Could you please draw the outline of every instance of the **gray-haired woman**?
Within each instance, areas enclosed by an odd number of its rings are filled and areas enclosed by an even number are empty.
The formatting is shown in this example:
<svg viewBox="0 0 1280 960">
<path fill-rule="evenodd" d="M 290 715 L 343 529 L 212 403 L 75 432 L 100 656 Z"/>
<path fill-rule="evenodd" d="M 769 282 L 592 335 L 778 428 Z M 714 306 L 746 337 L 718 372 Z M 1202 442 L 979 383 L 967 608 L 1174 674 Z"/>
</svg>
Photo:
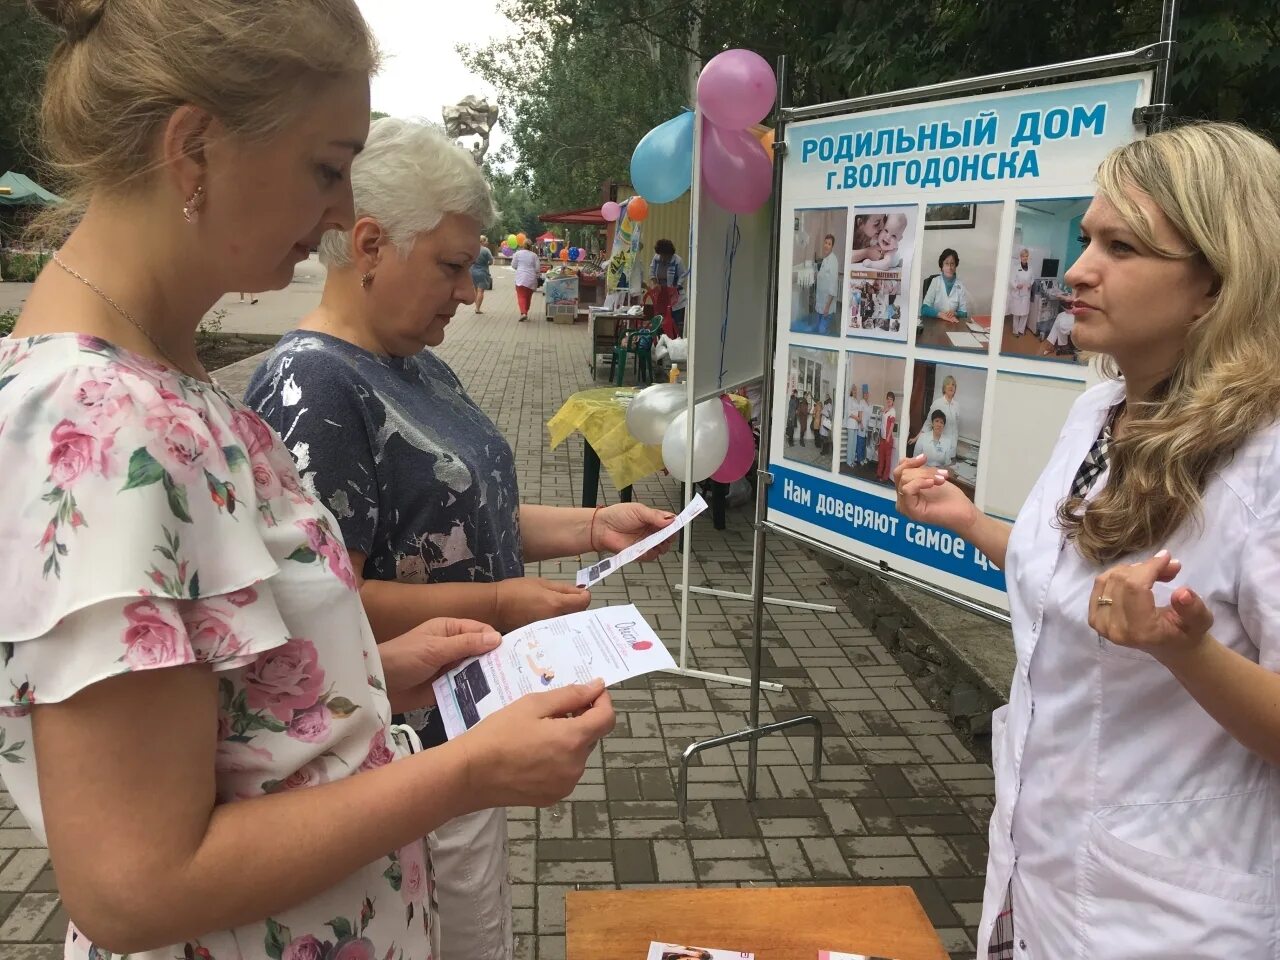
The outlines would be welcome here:
<svg viewBox="0 0 1280 960">
<path fill-rule="evenodd" d="M 591 596 L 574 585 L 524 577 L 524 563 L 597 551 L 615 552 L 669 523 L 673 516 L 638 504 L 619 504 L 596 510 L 520 504 L 513 452 L 493 422 L 478 408 L 448 365 L 429 348 L 439 346 L 456 307 L 475 299 L 470 269 L 480 248 L 480 229 L 496 218 L 488 185 L 469 155 L 428 124 L 382 118 L 372 126 L 364 151 L 350 169 L 356 216 L 352 230 L 326 233 L 319 250 L 328 274 L 320 306 L 284 337 L 251 382 L 246 399 L 282 434 L 306 483 L 337 517 L 355 570 L 364 576 L 360 594 L 377 638 L 389 637 L 433 615 L 471 616 L 506 632 L 531 622 L 583 609 Z M 486 811 L 451 821 L 428 838 L 437 875 L 443 960 L 507 960 L 513 953 L 504 810 Z M 438 716 L 424 712 L 407 717 L 428 747 L 445 741 Z"/>
</svg>

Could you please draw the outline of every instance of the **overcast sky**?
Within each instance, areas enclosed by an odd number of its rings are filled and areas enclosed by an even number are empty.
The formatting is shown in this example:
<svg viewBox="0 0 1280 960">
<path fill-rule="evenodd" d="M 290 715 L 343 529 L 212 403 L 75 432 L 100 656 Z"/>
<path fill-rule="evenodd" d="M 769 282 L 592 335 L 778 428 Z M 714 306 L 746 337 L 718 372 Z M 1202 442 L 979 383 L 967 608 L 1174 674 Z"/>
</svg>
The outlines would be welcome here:
<svg viewBox="0 0 1280 960">
<path fill-rule="evenodd" d="M 515 28 L 496 10 L 498 0 L 357 0 L 362 11 L 374 32 L 385 58 L 381 73 L 372 80 L 372 109 L 405 118 L 421 117 L 440 124 L 442 106 L 455 103 L 470 93 L 496 100 L 496 90 L 466 68 L 455 48 L 459 43 L 483 43 L 492 38 L 509 35 Z M 506 141 L 500 126 L 491 137 L 490 156 Z"/>
</svg>

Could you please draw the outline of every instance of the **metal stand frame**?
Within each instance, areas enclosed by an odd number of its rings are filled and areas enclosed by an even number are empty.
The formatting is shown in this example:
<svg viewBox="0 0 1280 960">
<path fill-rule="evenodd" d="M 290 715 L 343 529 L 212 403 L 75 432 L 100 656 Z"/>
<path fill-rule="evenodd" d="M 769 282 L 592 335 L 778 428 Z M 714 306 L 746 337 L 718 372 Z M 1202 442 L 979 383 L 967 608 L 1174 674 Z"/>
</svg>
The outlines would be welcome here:
<svg viewBox="0 0 1280 960">
<path fill-rule="evenodd" d="M 1155 67 L 1151 104 L 1134 112 L 1134 124 L 1145 124 L 1150 133 L 1167 127 L 1171 115 L 1168 94 L 1178 15 L 1178 0 L 1163 0 L 1159 42 L 1128 51 L 1046 66 L 993 74 L 794 109 L 787 105 L 787 56 L 778 57 L 772 228 L 769 264 L 769 279 L 761 419 L 762 427 L 757 469 L 757 495 L 752 577 L 753 637 L 749 726 L 741 731 L 693 743 L 686 748 L 680 760 L 677 797 L 680 820 L 686 819 L 689 764 L 694 756 L 707 749 L 743 741 L 748 743 L 747 800 L 756 799 L 759 739 L 799 726 L 814 727 L 813 780 L 821 779 L 822 722 L 811 715 L 760 725 L 760 703 L 763 623 L 766 603 L 807 608 L 814 606 L 764 597 L 764 571 L 766 536 L 770 530 L 845 561 L 868 567 L 887 577 L 922 588 L 935 595 L 997 621 L 1009 623 L 1007 615 L 880 565 L 835 550 L 824 544 L 767 521 L 768 490 L 773 478 L 768 469 L 770 428 L 773 403 L 774 361 L 777 343 L 778 267 L 782 205 L 782 169 L 787 146 L 784 129 L 789 121 L 908 104 L 941 97 L 974 93 L 1131 67 Z M 729 592 L 690 587 L 688 591 L 720 596 Z"/>
<path fill-rule="evenodd" d="M 737 742 L 748 742 L 748 800 L 755 800 L 758 765 L 758 740 L 800 725 L 813 727 L 813 779 L 820 779 L 823 737 L 821 722 L 816 716 L 806 715 L 764 725 L 760 724 L 760 701 L 762 684 L 763 620 L 767 600 L 764 593 L 765 569 L 765 531 L 760 522 L 764 515 L 771 476 L 768 471 L 769 455 L 768 432 L 773 379 L 773 360 L 777 336 L 776 316 L 779 291 L 777 279 L 780 241 L 781 191 L 785 136 L 787 84 L 786 56 L 778 59 L 774 168 L 768 287 L 765 361 L 762 382 L 761 438 L 757 461 L 756 518 L 752 560 L 752 592 L 750 597 L 732 593 L 733 598 L 750 599 L 753 603 L 753 643 L 749 686 L 751 692 L 748 727 L 742 731 L 690 744 L 680 758 L 677 795 L 679 819 L 685 823 L 687 813 L 688 767 L 693 757 L 705 750 Z M 802 606 L 799 601 L 774 601 L 789 606 Z"/>
</svg>

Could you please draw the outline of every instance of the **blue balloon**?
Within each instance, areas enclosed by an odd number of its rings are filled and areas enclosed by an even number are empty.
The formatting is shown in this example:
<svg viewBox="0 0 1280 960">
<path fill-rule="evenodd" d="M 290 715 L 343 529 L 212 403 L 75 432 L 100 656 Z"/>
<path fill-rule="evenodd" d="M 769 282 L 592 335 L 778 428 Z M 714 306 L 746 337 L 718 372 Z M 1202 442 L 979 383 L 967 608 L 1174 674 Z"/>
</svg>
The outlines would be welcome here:
<svg viewBox="0 0 1280 960">
<path fill-rule="evenodd" d="M 672 202 L 691 188 L 693 168 L 694 114 L 687 111 L 653 129 L 636 145 L 631 162 L 631 180 L 636 192 L 649 202 L 659 204 Z"/>
</svg>

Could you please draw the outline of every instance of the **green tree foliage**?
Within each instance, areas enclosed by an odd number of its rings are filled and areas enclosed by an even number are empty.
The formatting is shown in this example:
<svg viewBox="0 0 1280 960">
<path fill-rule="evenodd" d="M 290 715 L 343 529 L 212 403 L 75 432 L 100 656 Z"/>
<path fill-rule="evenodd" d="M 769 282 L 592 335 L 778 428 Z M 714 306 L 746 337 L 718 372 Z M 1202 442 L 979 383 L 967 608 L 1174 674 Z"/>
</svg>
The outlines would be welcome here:
<svg viewBox="0 0 1280 960">
<path fill-rule="evenodd" d="M 33 148 L 37 138 L 35 120 L 44 69 L 56 39 L 56 32 L 19 0 L 0 0 L 0 173 L 15 170 L 33 176 L 39 175 L 38 152 Z"/>
<path fill-rule="evenodd" d="M 509 235 L 523 232 L 528 237 L 535 237 L 544 233 L 544 227 L 538 219 L 539 212 L 545 212 L 534 199 L 527 185 L 510 172 L 494 169 L 486 163 L 486 174 L 493 191 L 493 198 L 499 212 L 498 220 L 487 227 L 489 238 L 496 244 Z"/>
<path fill-rule="evenodd" d="M 497 161 L 515 160 L 515 173 L 544 210 L 583 207 L 600 202 L 600 184 L 607 180 L 627 180 L 631 150 L 649 129 L 676 114 L 685 102 L 685 54 L 637 31 L 618 31 L 606 22 L 591 23 L 570 10 L 561 15 L 558 0 L 508 0 L 503 9 L 522 28 L 515 38 L 461 50 L 468 65 L 498 89 L 502 124 L 510 142 Z"/>
<path fill-rule="evenodd" d="M 504 125 L 511 139 L 517 172 L 527 178 L 534 195 L 551 206 L 593 202 L 602 179 L 627 180 L 631 148 L 649 128 L 674 115 L 687 99 L 690 66 L 733 46 L 751 48 L 773 62 L 780 53 L 789 56 L 792 103 L 804 105 L 1120 51 L 1156 41 L 1160 20 L 1160 0 L 1073 0 L 1016 4 L 978 0 L 898 0 L 873 4 L 864 0 L 505 0 L 501 8 L 522 31 L 516 39 L 463 51 L 470 65 L 500 89 Z M 1186 0 L 1182 6 L 1171 98 L 1178 116 L 1237 120 L 1280 139 L 1280 4 L 1273 0 Z"/>
</svg>

